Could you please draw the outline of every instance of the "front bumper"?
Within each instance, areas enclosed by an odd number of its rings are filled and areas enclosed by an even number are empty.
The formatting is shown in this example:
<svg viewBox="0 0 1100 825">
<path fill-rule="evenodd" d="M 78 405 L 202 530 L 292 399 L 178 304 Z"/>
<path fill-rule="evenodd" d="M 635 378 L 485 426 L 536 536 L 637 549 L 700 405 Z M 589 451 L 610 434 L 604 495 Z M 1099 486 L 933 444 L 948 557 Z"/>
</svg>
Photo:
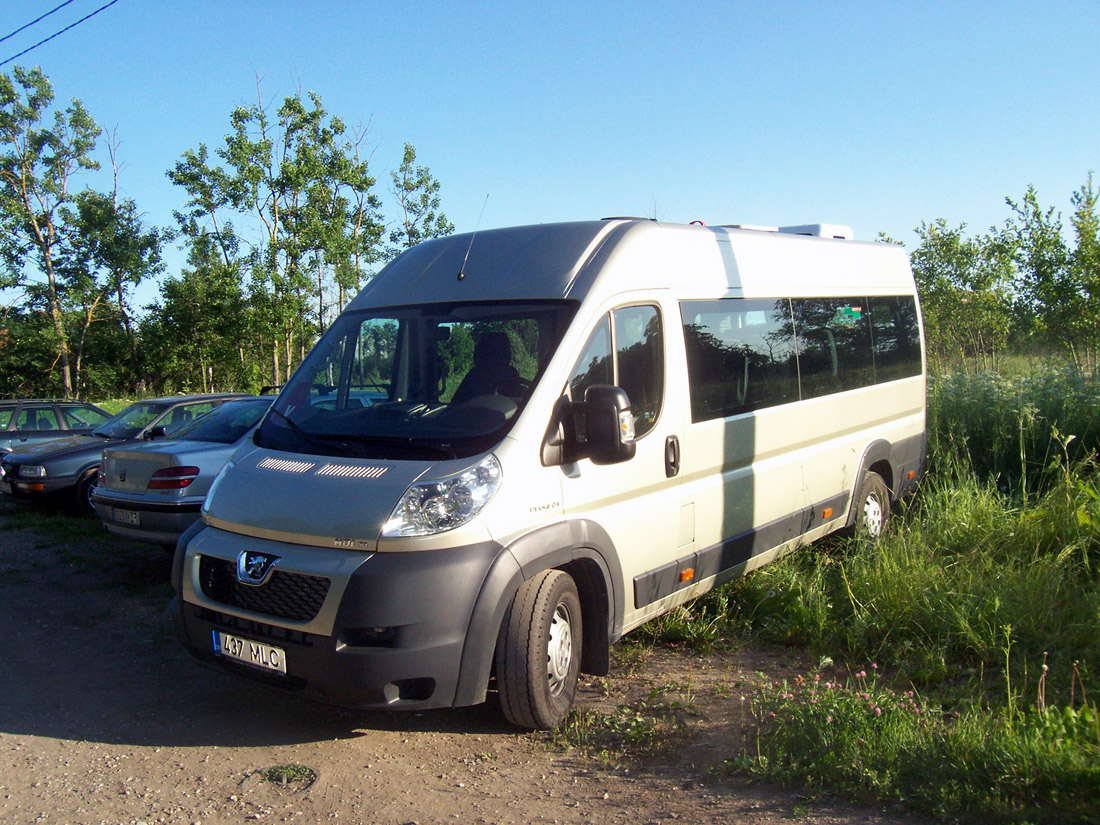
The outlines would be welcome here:
<svg viewBox="0 0 1100 825">
<path fill-rule="evenodd" d="M 26 479 L 6 474 L 0 482 L 0 492 L 18 501 L 27 502 L 41 501 L 46 496 L 59 493 L 75 486 L 77 479 L 69 476 L 48 478 Z"/>
<path fill-rule="evenodd" d="M 246 537 L 207 527 L 184 547 L 178 547 L 175 616 L 179 635 L 190 652 L 202 661 L 275 687 L 348 707 L 422 709 L 455 705 L 463 657 L 476 647 L 476 658 L 490 657 L 496 638 L 468 638 L 471 620 L 486 577 L 503 549 L 493 541 L 445 550 L 371 554 L 303 546 Z M 271 673 L 216 654 L 211 636 L 215 630 L 280 648 L 285 654 L 286 675 Z M 279 557 L 270 578 L 261 586 L 243 585 L 236 578 L 237 556 L 249 550 Z"/>
</svg>

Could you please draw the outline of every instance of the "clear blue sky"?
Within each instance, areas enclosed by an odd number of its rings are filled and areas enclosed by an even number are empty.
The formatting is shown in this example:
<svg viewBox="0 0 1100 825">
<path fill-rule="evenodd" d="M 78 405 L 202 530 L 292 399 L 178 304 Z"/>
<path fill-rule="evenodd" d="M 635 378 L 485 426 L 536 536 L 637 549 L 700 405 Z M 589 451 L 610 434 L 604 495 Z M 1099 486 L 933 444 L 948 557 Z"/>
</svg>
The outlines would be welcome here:
<svg viewBox="0 0 1100 825">
<path fill-rule="evenodd" d="M 139 204 L 150 224 L 168 225 L 185 198 L 164 176 L 185 149 L 221 145 L 233 107 L 256 101 L 258 75 L 263 98 L 274 106 L 298 89 L 318 91 L 329 111 L 350 125 L 369 124 L 374 173 L 390 219 L 389 175 L 409 141 L 441 184 L 443 210 L 461 232 L 486 227 L 631 214 L 678 222 L 777 224 L 826 222 L 852 225 L 858 239 L 872 239 L 881 231 L 913 247 L 915 227 L 939 217 L 981 233 L 1009 216 L 1004 197 L 1020 197 L 1034 183 L 1042 203 L 1070 212 L 1070 195 L 1100 163 L 1100 4 L 1093 2 L 654 3 L 340 2 L 119 0 L 115 5 L 15 62 L 44 68 L 61 102 L 76 97 L 121 140 L 122 190 Z M 108 0 L 77 0 L 0 46 L 2 60 L 102 6 Z M 62 0 L 5 0 L 0 7 L 0 37 L 58 5 Z"/>
</svg>

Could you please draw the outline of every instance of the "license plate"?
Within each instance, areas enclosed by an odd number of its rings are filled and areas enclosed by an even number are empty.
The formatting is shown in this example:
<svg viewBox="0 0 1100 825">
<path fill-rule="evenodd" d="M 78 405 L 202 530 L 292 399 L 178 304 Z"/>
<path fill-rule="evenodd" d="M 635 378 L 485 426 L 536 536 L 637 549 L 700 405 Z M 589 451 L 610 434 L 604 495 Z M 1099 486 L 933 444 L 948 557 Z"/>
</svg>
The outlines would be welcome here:
<svg viewBox="0 0 1100 825">
<path fill-rule="evenodd" d="M 282 649 L 215 630 L 212 631 L 214 653 L 266 670 L 286 674 L 285 654 Z"/>
<path fill-rule="evenodd" d="M 140 512 L 116 507 L 113 510 L 113 519 L 116 523 L 140 526 Z"/>
</svg>

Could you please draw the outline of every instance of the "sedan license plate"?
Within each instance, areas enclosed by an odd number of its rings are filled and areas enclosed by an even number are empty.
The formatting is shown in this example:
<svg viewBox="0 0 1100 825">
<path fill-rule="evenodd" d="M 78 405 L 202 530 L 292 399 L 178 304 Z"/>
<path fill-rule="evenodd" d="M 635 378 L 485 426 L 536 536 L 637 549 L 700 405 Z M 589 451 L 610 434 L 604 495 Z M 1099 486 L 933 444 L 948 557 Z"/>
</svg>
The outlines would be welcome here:
<svg viewBox="0 0 1100 825">
<path fill-rule="evenodd" d="M 242 638 L 220 631 L 212 630 L 214 653 L 266 670 L 286 674 L 285 654 L 282 649 L 262 643 Z"/>
<path fill-rule="evenodd" d="M 113 510 L 113 519 L 116 523 L 140 526 L 140 512 L 126 509 L 114 507 Z"/>
</svg>

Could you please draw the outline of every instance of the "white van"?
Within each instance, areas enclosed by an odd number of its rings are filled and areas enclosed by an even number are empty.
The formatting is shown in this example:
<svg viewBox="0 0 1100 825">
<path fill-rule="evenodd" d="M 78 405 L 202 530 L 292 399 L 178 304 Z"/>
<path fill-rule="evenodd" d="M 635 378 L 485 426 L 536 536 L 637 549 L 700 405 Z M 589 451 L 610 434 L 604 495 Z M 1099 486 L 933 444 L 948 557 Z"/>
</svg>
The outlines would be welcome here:
<svg viewBox="0 0 1100 825">
<path fill-rule="evenodd" d="M 549 728 L 563 720 L 573 703 L 579 672 L 606 674 L 610 646 L 633 627 L 832 530 L 860 527 L 879 534 L 895 500 L 915 486 L 925 460 L 925 375 L 919 307 L 907 256 L 897 245 L 855 242 L 843 227 L 809 226 L 775 229 L 666 225 L 640 218 L 488 230 L 425 242 L 395 259 L 352 301 L 299 368 L 249 443 L 227 464 L 204 504 L 201 522 L 178 544 L 173 573 L 179 634 L 195 657 L 271 685 L 347 706 L 421 709 L 482 703 L 493 678 L 505 716 L 520 727 Z"/>
</svg>

